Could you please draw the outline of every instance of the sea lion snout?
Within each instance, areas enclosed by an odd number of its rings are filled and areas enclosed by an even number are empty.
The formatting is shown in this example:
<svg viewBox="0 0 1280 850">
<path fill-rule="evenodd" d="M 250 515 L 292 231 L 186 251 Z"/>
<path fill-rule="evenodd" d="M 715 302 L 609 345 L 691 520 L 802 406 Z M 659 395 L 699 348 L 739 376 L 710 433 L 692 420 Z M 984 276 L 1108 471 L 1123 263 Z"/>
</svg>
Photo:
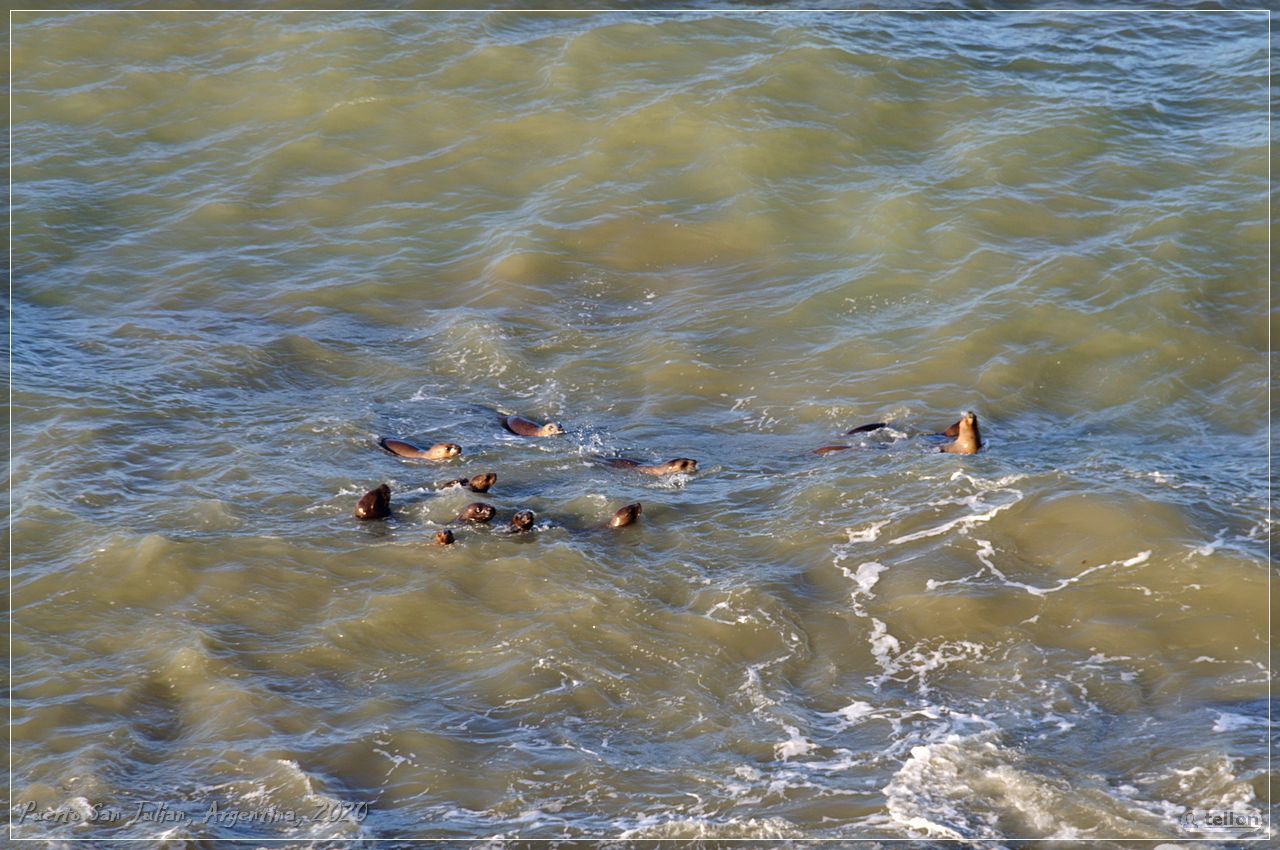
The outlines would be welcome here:
<svg viewBox="0 0 1280 850">
<path fill-rule="evenodd" d="M 675 458 L 667 462 L 666 466 L 669 472 L 674 473 L 692 473 L 696 471 L 698 464 L 696 460 L 689 458 Z"/>
<path fill-rule="evenodd" d="M 542 427 L 542 436 L 550 436 L 561 435 L 565 433 L 565 429 L 559 423 L 549 422 Z"/>
<path fill-rule="evenodd" d="M 446 530 L 437 531 L 434 536 L 434 541 L 436 545 L 443 546 L 451 545 L 455 540 L 452 530 L 444 529 Z"/>
<path fill-rule="evenodd" d="M 533 525 L 535 521 L 535 516 L 533 512 L 529 510 L 522 510 L 515 513 L 512 518 L 510 524 L 511 531 L 521 532 L 529 530 Z"/>
</svg>

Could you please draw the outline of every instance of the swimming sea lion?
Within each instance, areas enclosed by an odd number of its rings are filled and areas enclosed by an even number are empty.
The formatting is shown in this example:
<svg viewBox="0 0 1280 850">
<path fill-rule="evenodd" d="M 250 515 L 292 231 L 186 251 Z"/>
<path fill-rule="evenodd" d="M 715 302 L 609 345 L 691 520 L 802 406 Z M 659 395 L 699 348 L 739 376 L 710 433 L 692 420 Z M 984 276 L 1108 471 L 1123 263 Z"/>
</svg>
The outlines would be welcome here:
<svg viewBox="0 0 1280 850">
<path fill-rule="evenodd" d="M 880 422 L 878 423 L 871 423 L 855 427 L 844 433 L 849 435 L 868 432 L 888 427 L 887 423 Z M 853 448 L 852 446 L 843 444 L 837 444 L 820 447 L 812 452 L 815 454 L 824 455 Z"/>
<path fill-rule="evenodd" d="M 943 432 L 943 436 L 955 438 L 952 442 L 940 448 L 940 452 L 959 454 L 976 454 L 982 446 L 980 432 L 976 415 L 970 411 L 966 411 L 958 422 L 949 427 Z"/>
<path fill-rule="evenodd" d="M 384 437 L 379 439 L 378 444 L 389 453 L 401 457 L 437 461 L 446 460 L 461 454 L 461 447 L 451 443 L 439 443 L 425 449 L 412 443 L 397 439 Z"/>
<path fill-rule="evenodd" d="M 443 546 L 451 545 L 455 540 L 452 530 L 444 529 L 446 530 L 437 531 L 434 536 L 434 541 L 436 545 Z"/>
<path fill-rule="evenodd" d="M 527 531 L 532 528 L 535 520 L 535 516 L 533 512 L 529 510 L 522 510 L 515 513 L 512 518 L 508 527 L 508 530 L 514 533 L 519 533 Z"/>
<path fill-rule="evenodd" d="M 482 502 L 475 502 L 468 505 L 459 515 L 454 522 L 468 522 L 480 524 L 487 524 L 494 518 L 495 510 L 493 506 Z"/>
<path fill-rule="evenodd" d="M 563 434 L 564 430 L 560 424 L 553 422 L 549 422 L 544 425 L 540 425 L 530 420 L 517 416 L 503 416 L 500 421 L 504 428 L 512 433 L 522 436 L 531 437 L 545 437 Z"/>
<path fill-rule="evenodd" d="M 697 467 L 697 461 L 689 458 L 676 458 L 663 463 L 650 465 L 628 458 L 606 458 L 601 460 L 605 465 L 615 468 L 626 469 L 645 474 L 656 476 L 695 472 Z"/>
<path fill-rule="evenodd" d="M 388 518 L 390 514 L 390 487 L 385 483 L 361 496 L 353 514 L 360 520 L 379 520 Z"/>
<path fill-rule="evenodd" d="M 486 493 L 496 483 L 497 477 L 496 473 L 488 472 L 475 475 L 469 479 L 461 478 L 448 481 L 441 485 L 440 489 L 446 489 L 454 487 L 460 487 L 478 493 Z"/>
<path fill-rule="evenodd" d="M 609 521 L 606 527 L 613 528 L 621 528 L 632 524 L 636 522 L 642 510 L 641 504 L 637 502 L 625 506 L 617 511 Z"/>
</svg>

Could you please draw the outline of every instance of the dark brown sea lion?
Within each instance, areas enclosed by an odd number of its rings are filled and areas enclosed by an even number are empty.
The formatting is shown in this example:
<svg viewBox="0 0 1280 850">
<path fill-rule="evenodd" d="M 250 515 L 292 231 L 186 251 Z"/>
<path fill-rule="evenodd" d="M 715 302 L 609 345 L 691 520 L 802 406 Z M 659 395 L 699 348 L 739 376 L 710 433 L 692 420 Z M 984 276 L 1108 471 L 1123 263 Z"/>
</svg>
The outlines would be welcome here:
<svg viewBox="0 0 1280 850">
<path fill-rule="evenodd" d="M 444 529 L 446 530 L 437 531 L 434 536 L 434 541 L 436 545 L 445 546 L 453 544 L 455 540 L 452 530 Z"/>
<path fill-rule="evenodd" d="M 508 527 L 508 530 L 514 533 L 518 533 L 527 531 L 532 528 L 535 521 L 535 516 L 533 512 L 529 510 L 522 510 L 515 513 L 512 518 Z"/>
<path fill-rule="evenodd" d="M 940 452 L 959 454 L 975 454 L 982 448 L 982 444 L 978 422 L 976 415 L 970 411 L 966 411 L 959 421 L 942 432 L 943 436 L 955 438 L 952 442 L 940 448 Z"/>
<path fill-rule="evenodd" d="M 531 437 L 545 437 L 563 434 L 564 430 L 560 424 L 553 422 L 549 422 L 543 425 L 537 423 L 519 416 L 503 416 L 500 421 L 504 428 L 512 433 L 522 436 Z"/>
<path fill-rule="evenodd" d="M 390 486 L 385 483 L 368 492 L 358 501 L 354 514 L 359 520 L 379 520 L 388 518 L 390 514 Z"/>
<path fill-rule="evenodd" d="M 643 462 L 627 458 L 606 458 L 601 460 L 605 465 L 615 468 L 625 469 L 649 475 L 656 476 L 695 472 L 697 468 L 697 461 L 689 458 L 676 458 L 663 463 L 655 464 L 644 464 Z"/>
<path fill-rule="evenodd" d="M 621 528 L 635 523 L 641 513 L 642 509 L 641 504 L 637 502 L 625 506 L 617 511 L 609 521 L 606 527 L 613 528 Z"/>
<path fill-rule="evenodd" d="M 887 427 L 887 423 L 879 422 L 881 423 L 871 423 L 855 427 L 844 433 L 847 435 L 869 432 Z M 853 448 L 852 446 L 844 444 L 837 444 L 820 447 L 812 452 L 819 455 L 824 455 Z"/>
<path fill-rule="evenodd" d="M 379 439 L 378 444 L 389 453 L 401 457 L 437 461 L 446 460 L 461 454 L 461 447 L 451 443 L 441 443 L 435 444 L 425 449 L 412 443 L 397 439 L 384 437 Z"/>
<path fill-rule="evenodd" d="M 454 522 L 467 522 L 481 524 L 487 524 L 492 520 L 495 514 L 495 510 L 493 506 L 482 502 L 475 502 L 470 504 L 460 513 Z"/>
<path fill-rule="evenodd" d="M 488 472 L 474 475 L 470 479 L 461 478 L 448 481 L 441 485 L 440 489 L 459 487 L 478 493 L 486 493 L 496 483 L 497 477 L 496 473 Z"/>
</svg>

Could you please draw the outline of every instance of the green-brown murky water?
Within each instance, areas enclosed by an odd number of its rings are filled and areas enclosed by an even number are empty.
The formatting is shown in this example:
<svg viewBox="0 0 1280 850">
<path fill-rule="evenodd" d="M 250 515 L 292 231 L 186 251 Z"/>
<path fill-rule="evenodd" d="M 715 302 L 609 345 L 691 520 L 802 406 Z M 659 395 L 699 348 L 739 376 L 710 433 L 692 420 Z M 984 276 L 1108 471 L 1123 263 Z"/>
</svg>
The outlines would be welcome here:
<svg viewBox="0 0 1280 850">
<path fill-rule="evenodd" d="M 14 30 L 13 789 L 17 837 L 326 838 L 491 837 L 1231 838 L 1249 832 L 1184 827 L 1184 817 L 1267 814 L 1266 17 L 1261 15 L 693 14 L 16 14 Z M 540 516 L 531 538 L 463 530 L 449 551 L 429 542 L 473 496 L 432 485 L 486 469 L 500 476 L 487 501 Z M 971 458 L 932 453 L 929 436 L 964 409 L 977 410 L 988 447 Z M 593 457 L 698 458 L 698 474 L 666 482 L 602 468 Z M 373 446 L 386 434 L 463 445 L 463 457 L 442 465 L 393 459 Z M 529 442 L 496 428 L 493 408 L 563 421 L 567 436 Z M 364 525 L 350 516 L 357 496 L 385 480 L 393 488 L 394 520 Z M 857 423 L 892 423 L 828 458 L 809 453 Z M 640 525 L 611 534 L 587 530 L 635 499 L 645 505 Z"/>
</svg>

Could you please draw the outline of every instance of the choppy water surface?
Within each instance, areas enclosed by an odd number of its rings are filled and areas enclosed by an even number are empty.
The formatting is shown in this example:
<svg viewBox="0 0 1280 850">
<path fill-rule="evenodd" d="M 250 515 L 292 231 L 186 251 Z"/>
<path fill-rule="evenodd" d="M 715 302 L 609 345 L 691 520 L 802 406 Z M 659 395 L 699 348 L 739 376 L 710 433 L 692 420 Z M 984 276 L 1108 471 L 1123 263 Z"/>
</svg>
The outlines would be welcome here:
<svg viewBox="0 0 1280 850">
<path fill-rule="evenodd" d="M 1256 13 L 1203 15 L 310 13 L 106 14 L 19 13 L 14 29 L 14 794 L 19 837 L 538 837 L 1223 838 L 1245 833 L 1183 827 L 1184 817 L 1266 815 L 1266 19 Z M 527 506 L 541 518 L 532 540 L 466 531 L 449 551 L 430 546 L 431 535 L 475 497 L 433 483 L 493 469 L 500 517 Z M 668 482 L 602 468 L 595 455 L 698 458 L 700 473 Z M 928 436 L 973 408 L 989 445 L 975 457 L 933 454 Z M 383 434 L 462 444 L 464 457 L 440 465 L 394 459 L 372 445 Z M 565 422 L 566 437 L 530 442 L 501 432 L 493 408 Z M 394 520 L 364 525 L 350 515 L 357 496 L 385 480 L 394 490 Z M 828 458 L 809 453 L 857 423 L 892 423 Z M 589 530 L 634 499 L 645 505 L 640 525 L 611 534 Z"/>
</svg>

